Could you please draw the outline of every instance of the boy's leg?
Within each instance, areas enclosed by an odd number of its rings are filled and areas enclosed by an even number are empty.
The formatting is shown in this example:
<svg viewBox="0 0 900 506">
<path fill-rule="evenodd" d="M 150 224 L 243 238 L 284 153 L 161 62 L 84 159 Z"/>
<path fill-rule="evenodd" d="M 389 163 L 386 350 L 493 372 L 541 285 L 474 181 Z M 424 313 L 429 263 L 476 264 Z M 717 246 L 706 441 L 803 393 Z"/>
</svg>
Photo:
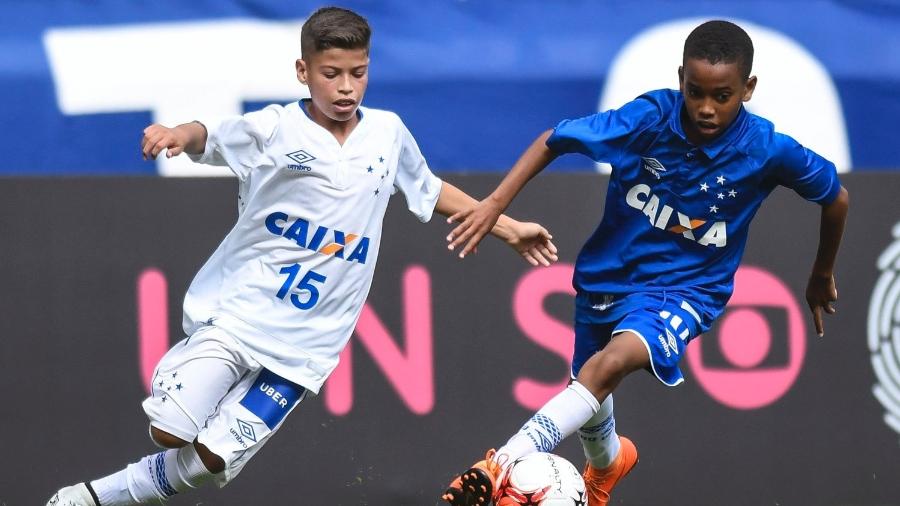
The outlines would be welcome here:
<svg viewBox="0 0 900 506">
<path fill-rule="evenodd" d="M 584 477 L 589 506 L 600 506 L 608 504 L 611 490 L 636 465 L 638 458 L 636 447 L 628 438 L 618 436 L 615 431 L 615 421 L 613 411 L 613 397 L 611 393 L 625 375 L 636 370 L 649 367 L 650 363 L 648 352 L 640 338 L 631 332 L 623 332 L 616 335 L 603 350 L 590 357 L 578 373 L 578 380 L 590 384 L 597 393 L 609 392 L 597 413 L 579 429 L 579 437 L 587 460 L 583 477 Z M 626 366 L 619 366 L 620 361 Z"/>
<path fill-rule="evenodd" d="M 615 419 L 613 409 L 613 396 L 611 393 L 600 405 L 600 409 L 583 426 L 578 429 L 578 435 L 587 461 L 595 468 L 603 468 L 609 465 L 618 454 L 620 447 L 619 437 L 615 430 Z"/>
<path fill-rule="evenodd" d="M 455 506 L 467 506 L 471 504 L 487 504 L 497 493 L 504 469 L 518 458 L 536 451 L 551 452 L 561 440 L 572 434 L 595 416 L 602 406 L 598 398 L 605 399 L 626 374 L 648 365 L 648 357 L 644 346 L 629 339 L 617 339 L 617 343 L 608 345 L 603 358 L 597 358 L 599 354 L 593 356 L 588 361 L 591 374 L 581 375 L 564 390 L 549 401 L 499 450 L 487 459 L 478 463 L 453 481 L 443 496 L 444 500 Z M 591 381 L 589 389 L 585 381 Z"/>
<path fill-rule="evenodd" d="M 511 463 L 523 456 L 535 452 L 552 452 L 562 440 L 572 434 L 598 412 L 600 405 L 595 396 L 580 382 L 574 380 L 567 388 L 555 396 L 536 412 L 496 453 L 494 461 Z"/>
<path fill-rule="evenodd" d="M 599 404 L 592 394 L 581 384 L 574 382 L 563 391 L 555 396 L 524 424 L 520 430 L 498 451 L 489 450 L 484 459 L 452 481 L 442 498 L 454 506 L 463 506 L 488 504 L 499 492 L 503 471 L 518 458 L 536 451 L 551 452 L 563 438 L 573 433 L 599 409 Z"/>
<path fill-rule="evenodd" d="M 81 483 L 61 489 L 48 501 L 47 506 L 109 506 L 143 504 L 151 502 L 160 502 L 177 493 L 198 487 L 210 479 L 212 474 L 203 463 L 194 445 L 188 444 L 182 448 L 169 450 L 145 457 L 140 460 L 113 474 L 91 482 Z"/>
<path fill-rule="evenodd" d="M 97 491 L 101 506 L 136 504 L 159 501 L 211 481 L 222 488 L 237 475 L 246 463 L 269 439 L 280 427 L 284 419 L 306 395 L 306 390 L 261 367 L 245 376 L 222 398 L 217 411 L 203 426 L 191 444 L 147 457 L 114 475 L 91 483 Z M 121 496 L 105 501 L 98 485 L 102 483 L 112 486 L 123 482 L 127 485 L 123 490 L 131 497 Z"/>
<path fill-rule="evenodd" d="M 307 395 L 306 389 L 264 368 L 261 368 L 243 379 L 222 401 L 220 409 L 199 433 L 195 444 L 201 445 L 222 461 L 222 471 L 214 476 L 214 481 L 218 487 L 223 487 L 237 476 L 244 466 L 268 441 L 282 425 L 284 420 Z"/>
<path fill-rule="evenodd" d="M 205 327 L 191 337 L 176 344 L 161 360 L 154 374 L 151 395 L 143 405 L 150 419 L 151 438 L 160 446 L 169 450 L 147 456 L 116 473 L 78 486 L 87 489 L 93 496 L 91 501 L 71 502 L 72 506 L 105 506 L 139 504 L 159 500 L 200 485 L 211 478 L 212 473 L 203 462 L 204 448 L 188 444 L 195 439 L 200 429 L 217 410 L 220 402 L 248 370 L 256 363 L 242 354 L 231 336 L 214 327 Z M 62 498 L 67 487 L 55 496 Z"/>
<path fill-rule="evenodd" d="M 613 331 L 613 338 L 608 346 L 588 360 L 578 374 L 578 380 L 595 387 L 603 381 L 609 381 L 609 371 L 619 369 L 615 362 L 615 355 L 626 356 L 643 356 L 645 361 L 642 366 L 651 372 L 666 386 L 675 386 L 683 380 L 678 364 L 686 349 L 687 343 L 701 332 L 700 317 L 687 301 L 672 296 L 660 309 L 634 311 L 618 323 Z M 581 437 L 588 461 L 584 475 L 590 506 L 608 505 L 611 490 L 634 466 L 638 460 L 637 450 L 629 439 L 615 436 L 611 402 L 607 422 L 599 415 L 585 426 L 582 431 L 603 433 L 609 430 L 609 436 L 605 441 L 600 438 L 593 439 Z M 617 452 L 612 451 L 617 441 L 619 448 Z M 621 353 L 611 354 L 607 352 L 616 349 Z M 603 394 L 600 388 L 595 394 Z"/>
</svg>

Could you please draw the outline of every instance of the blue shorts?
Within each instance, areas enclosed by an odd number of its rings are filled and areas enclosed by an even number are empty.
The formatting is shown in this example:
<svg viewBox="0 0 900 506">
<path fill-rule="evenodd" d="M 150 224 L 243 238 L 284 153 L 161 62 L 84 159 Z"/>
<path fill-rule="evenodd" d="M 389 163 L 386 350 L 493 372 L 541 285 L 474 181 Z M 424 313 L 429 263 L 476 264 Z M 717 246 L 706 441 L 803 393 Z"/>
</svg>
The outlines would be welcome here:
<svg viewBox="0 0 900 506">
<path fill-rule="evenodd" d="M 651 371 L 661 382 L 668 386 L 680 385 L 684 378 L 677 364 L 684 354 L 687 343 L 705 330 L 699 315 L 688 302 L 677 297 L 668 296 L 659 304 L 653 304 L 653 308 L 640 308 L 629 311 L 625 316 L 609 322 L 599 321 L 592 317 L 590 304 L 576 303 L 575 334 L 575 346 L 572 364 L 572 375 L 576 376 L 586 361 L 593 355 L 604 348 L 615 334 L 629 331 L 637 335 L 643 342 L 648 351 Z"/>
</svg>

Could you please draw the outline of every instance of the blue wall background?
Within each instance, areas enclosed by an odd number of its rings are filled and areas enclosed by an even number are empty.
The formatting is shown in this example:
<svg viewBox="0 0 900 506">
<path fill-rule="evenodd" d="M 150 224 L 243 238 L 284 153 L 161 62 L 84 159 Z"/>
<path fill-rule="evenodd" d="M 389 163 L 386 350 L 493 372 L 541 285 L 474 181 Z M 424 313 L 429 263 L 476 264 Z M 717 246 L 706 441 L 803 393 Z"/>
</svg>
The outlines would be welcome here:
<svg viewBox="0 0 900 506">
<path fill-rule="evenodd" d="M 894 118 L 900 117 L 900 2 L 885 0 L 827 1 L 798 0 L 644 1 L 420 1 L 385 0 L 341 2 L 365 15 L 373 26 L 372 75 L 365 105 L 395 110 L 407 122 L 435 171 L 505 171 L 535 135 L 564 118 L 594 113 L 610 63 L 622 46 L 639 31 L 670 19 L 690 17 L 733 17 L 777 30 L 797 41 L 822 62 L 837 86 L 845 116 L 854 170 L 898 169 L 900 150 Z M 56 28 L 247 18 L 273 20 L 302 18 L 322 4 L 305 1 L 173 1 L 20 2 L 0 1 L 0 103 L 3 113 L 0 142 L 3 158 L 0 175 L 52 174 L 156 174 L 155 164 L 141 161 L 137 148 L 142 128 L 151 121 L 150 111 L 99 114 L 65 115 L 60 112 L 42 38 L 47 29 Z M 582 157 L 564 157 L 551 167 L 556 171 L 591 171 L 594 167 Z M 146 53 L 134 55 L 155 66 L 163 61 L 149 40 Z M 260 103 L 245 103 L 246 110 L 258 107 Z"/>
</svg>

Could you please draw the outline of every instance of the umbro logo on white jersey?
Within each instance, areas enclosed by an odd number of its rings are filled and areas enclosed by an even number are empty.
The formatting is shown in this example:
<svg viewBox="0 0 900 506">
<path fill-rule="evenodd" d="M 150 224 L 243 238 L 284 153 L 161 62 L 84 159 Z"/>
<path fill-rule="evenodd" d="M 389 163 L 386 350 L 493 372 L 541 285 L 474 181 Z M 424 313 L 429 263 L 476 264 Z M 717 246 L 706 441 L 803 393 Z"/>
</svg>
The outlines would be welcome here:
<svg viewBox="0 0 900 506">
<path fill-rule="evenodd" d="M 314 156 L 301 149 L 291 153 L 288 153 L 286 156 L 296 163 L 287 165 L 288 169 L 308 172 L 312 170 L 311 167 L 305 164 L 316 159 Z"/>
<path fill-rule="evenodd" d="M 257 437 L 254 429 L 252 425 L 240 419 L 236 419 L 238 423 L 238 426 L 242 435 L 247 438 L 254 442 L 257 442 Z"/>
<path fill-rule="evenodd" d="M 654 158 L 641 157 L 643 164 L 643 168 L 653 174 L 657 179 L 661 179 L 661 173 L 666 172 L 666 169 L 659 161 Z"/>
</svg>

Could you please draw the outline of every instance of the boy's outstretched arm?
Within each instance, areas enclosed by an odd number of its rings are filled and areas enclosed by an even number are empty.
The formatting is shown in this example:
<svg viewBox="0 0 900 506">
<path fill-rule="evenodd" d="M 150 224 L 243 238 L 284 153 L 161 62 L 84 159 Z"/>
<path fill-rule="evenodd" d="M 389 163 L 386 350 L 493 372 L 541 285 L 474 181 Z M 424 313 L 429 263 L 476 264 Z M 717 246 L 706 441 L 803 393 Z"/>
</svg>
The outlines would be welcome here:
<svg viewBox="0 0 900 506">
<path fill-rule="evenodd" d="M 491 232 L 518 252 L 526 261 L 535 266 L 541 265 L 548 266 L 558 259 L 556 246 L 551 241 L 552 237 L 546 229 L 539 224 L 520 222 L 501 214 L 492 228 Z M 449 183 L 443 182 L 440 194 L 434 210 L 445 216 L 454 215 L 465 209 L 469 209 L 478 204 L 476 200 L 461 190 Z"/>
<path fill-rule="evenodd" d="M 458 256 L 463 259 L 468 253 L 473 252 L 486 234 L 491 231 L 506 208 L 528 181 L 553 161 L 557 155 L 545 145 L 554 130 L 547 130 L 538 137 L 522 155 L 492 194 L 477 204 L 456 212 L 449 218 L 448 222 L 459 222 L 448 237 L 450 251 L 460 245 L 465 244 Z"/>
<path fill-rule="evenodd" d="M 822 310 L 832 315 L 836 310 L 833 304 L 837 299 L 837 292 L 833 274 L 835 261 L 841 240 L 849 206 L 849 196 L 847 190 L 842 187 L 838 196 L 834 201 L 827 205 L 822 207 L 818 251 L 806 291 L 806 298 L 813 315 L 816 331 L 820 337 L 824 335 Z"/>
<path fill-rule="evenodd" d="M 144 159 L 155 159 L 165 148 L 167 159 L 185 152 L 192 154 L 200 154 L 204 153 L 207 136 L 207 131 L 204 125 L 197 121 L 169 128 L 159 124 L 152 124 L 144 130 L 141 145 L 142 154 Z"/>
</svg>

